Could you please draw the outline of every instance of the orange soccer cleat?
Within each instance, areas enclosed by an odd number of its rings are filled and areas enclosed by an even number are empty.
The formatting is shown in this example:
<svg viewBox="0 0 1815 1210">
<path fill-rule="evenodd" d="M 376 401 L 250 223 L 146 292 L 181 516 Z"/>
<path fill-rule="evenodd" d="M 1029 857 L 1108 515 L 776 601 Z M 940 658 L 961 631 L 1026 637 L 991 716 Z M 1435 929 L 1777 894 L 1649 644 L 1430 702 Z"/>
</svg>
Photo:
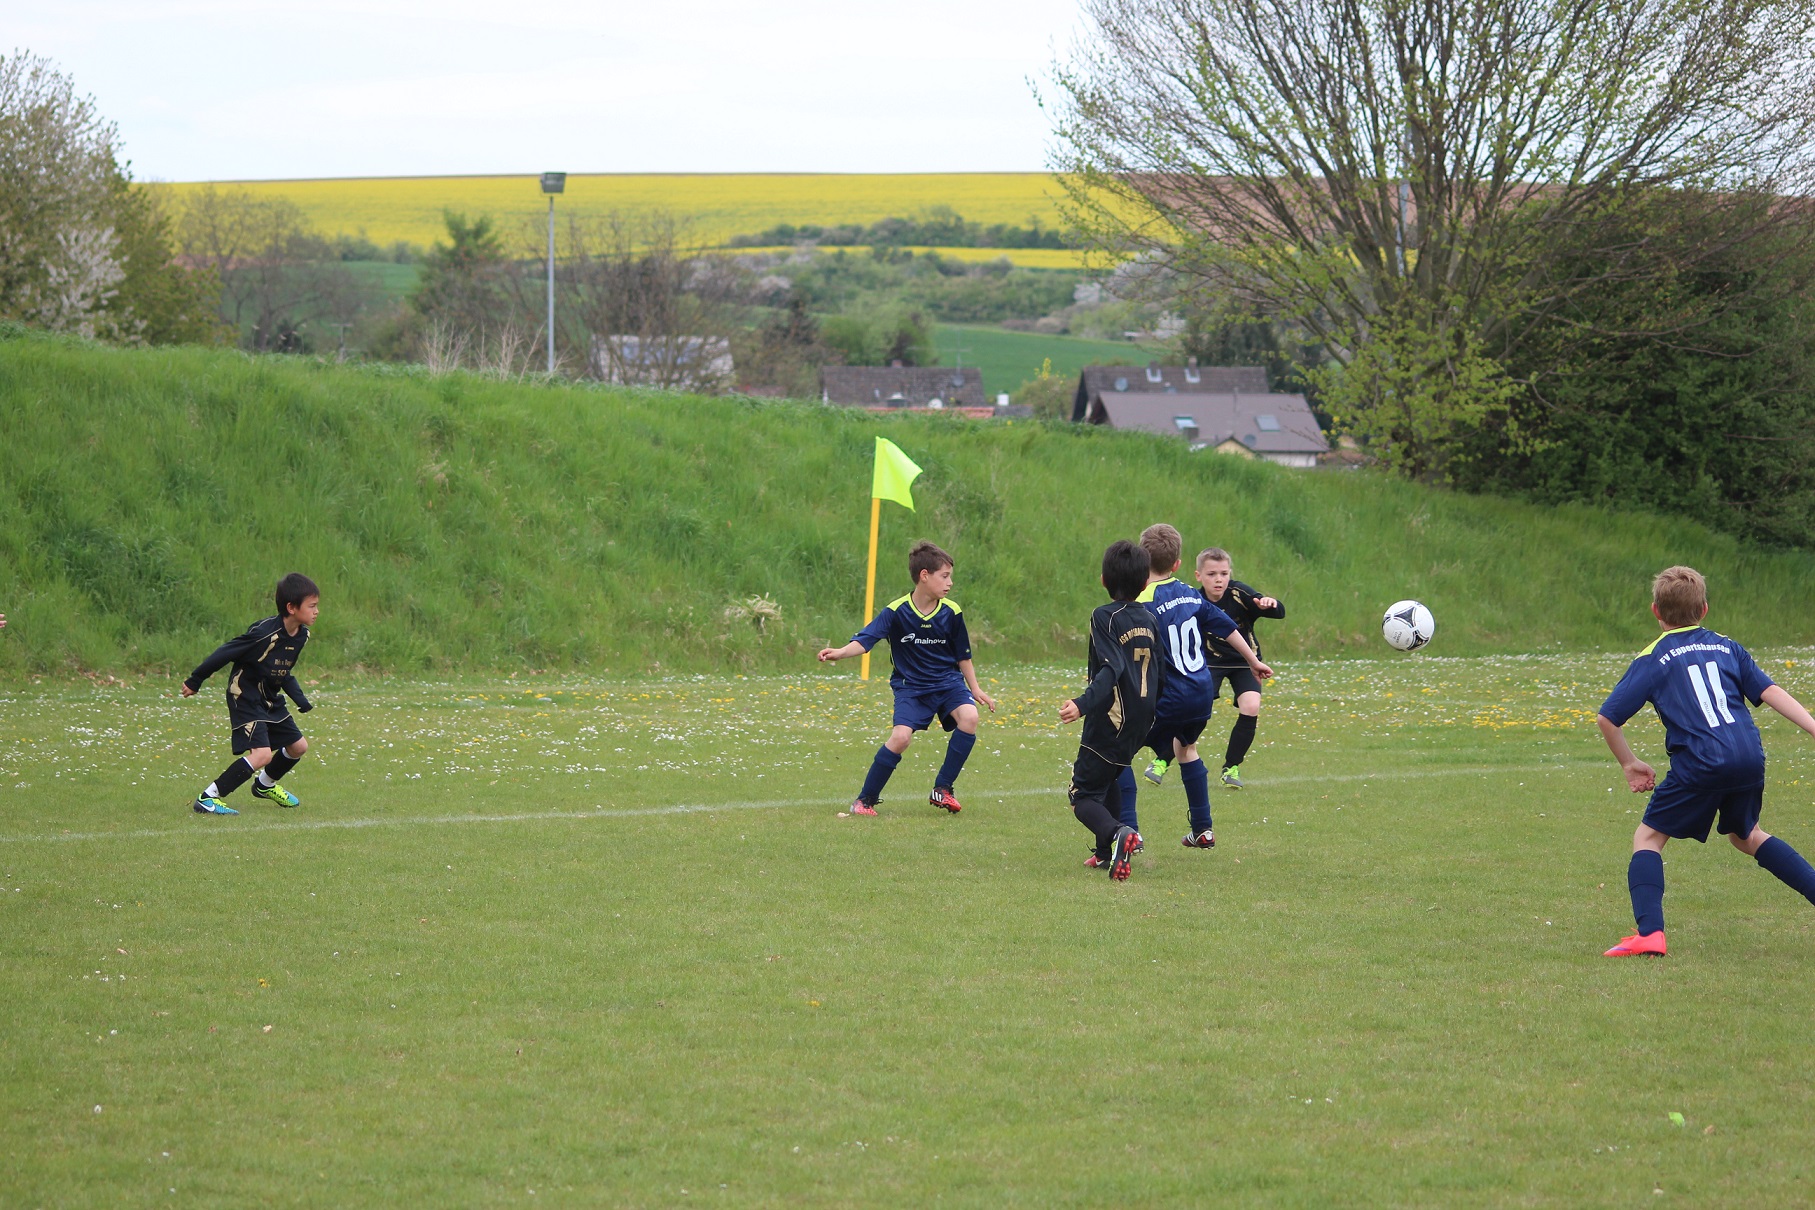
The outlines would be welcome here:
<svg viewBox="0 0 1815 1210">
<path fill-rule="evenodd" d="M 1660 930 L 1646 935 L 1635 934 L 1624 938 L 1615 946 L 1605 951 L 1604 956 L 1614 957 L 1648 955 L 1663 956 L 1667 953 L 1665 932 Z"/>
<path fill-rule="evenodd" d="M 929 797 L 930 804 L 944 809 L 953 814 L 957 814 L 961 809 L 961 805 L 950 787 L 939 786 L 934 788 Z"/>
</svg>

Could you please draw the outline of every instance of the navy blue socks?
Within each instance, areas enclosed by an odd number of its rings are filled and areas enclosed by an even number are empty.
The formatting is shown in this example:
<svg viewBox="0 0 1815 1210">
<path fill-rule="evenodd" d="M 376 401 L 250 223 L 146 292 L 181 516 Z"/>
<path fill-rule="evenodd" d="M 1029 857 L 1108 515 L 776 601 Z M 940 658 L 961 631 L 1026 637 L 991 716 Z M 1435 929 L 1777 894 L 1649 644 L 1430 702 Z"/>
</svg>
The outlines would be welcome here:
<svg viewBox="0 0 1815 1210">
<path fill-rule="evenodd" d="M 935 780 L 935 787 L 953 788 L 976 742 L 976 734 L 959 729 L 952 732 L 945 757 Z"/>
<path fill-rule="evenodd" d="M 1120 792 L 1119 820 L 1121 824 L 1134 828 L 1139 831 L 1137 812 L 1137 780 L 1132 767 L 1123 767 L 1117 778 L 1117 786 Z"/>
<path fill-rule="evenodd" d="M 900 755 L 892 751 L 886 745 L 878 749 L 859 795 L 865 802 L 873 804 L 879 801 L 882 791 L 902 759 Z"/>
<path fill-rule="evenodd" d="M 1213 828 L 1209 801 L 1208 774 L 1202 758 L 1178 765 L 1180 780 L 1186 795 L 1189 824 L 1193 837 Z"/>
<path fill-rule="evenodd" d="M 1650 850 L 1639 850 L 1633 854 L 1629 866 L 1628 881 L 1638 935 L 1647 935 L 1664 930 L 1663 900 L 1665 888 L 1663 864 L 1660 853 Z M 1761 849 L 1760 864 L 1764 864 Z"/>
<path fill-rule="evenodd" d="M 1815 869 L 1791 846 L 1774 835 L 1760 847 L 1755 856 L 1756 863 L 1815 904 Z"/>
</svg>

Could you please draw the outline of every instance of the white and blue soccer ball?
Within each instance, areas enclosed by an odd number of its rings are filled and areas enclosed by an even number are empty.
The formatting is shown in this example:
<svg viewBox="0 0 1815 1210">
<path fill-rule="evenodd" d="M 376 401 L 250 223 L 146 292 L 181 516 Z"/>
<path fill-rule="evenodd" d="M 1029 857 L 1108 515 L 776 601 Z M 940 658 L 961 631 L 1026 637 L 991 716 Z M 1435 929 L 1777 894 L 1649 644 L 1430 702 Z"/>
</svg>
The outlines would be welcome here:
<svg viewBox="0 0 1815 1210">
<path fill-rule="evenodd" d="M 1433 614 L 1422 602 L 1407 599 L 1396 602 L 1388 608 L 1383 618 L 1382 631 L 1385 641 L 1393 648 L 1403 651 L 1417 650 L 1430 642 L 1435 633 L 1435 622 Z"/>
</svg>

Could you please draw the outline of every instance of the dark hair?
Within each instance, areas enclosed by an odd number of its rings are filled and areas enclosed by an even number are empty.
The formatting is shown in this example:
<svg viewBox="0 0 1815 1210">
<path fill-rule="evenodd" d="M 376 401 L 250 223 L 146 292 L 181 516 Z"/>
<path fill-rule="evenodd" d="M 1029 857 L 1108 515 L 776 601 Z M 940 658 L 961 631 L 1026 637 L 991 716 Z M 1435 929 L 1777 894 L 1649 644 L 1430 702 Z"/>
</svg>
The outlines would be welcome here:
<svg viewBox="0 0 1815 1210">
<path fill-rule="evenodd" d="M 291 608 L 299 607 L 308 597 L 320 595 L 317 585 L 308 577 L 300 573 L 293 572 L 284 576 L 278 583 L 275 590 L 275 600 L 278 616 L 282 618 L 287 616 Z"/>
<path fill-rule="evenodd" d="M 1141 533 L 1139 543 L 1151 558 L 1151 571 L 1155 574 L 1168 575 L 1174 571 L 1181 559 L 1182 539 L 1175 527 L 1165 523 L 1155 523 Z"/>
<path fill-rule="evenodd" d="M 1149 553 L 1136 543 L 1126 540 L 1119 540 L 1106 548 L 1102 565 L 1102 580 L 1112 599 L 1125 602 L 1137 599 L 1147 587 L 1151 563 Z"/>
<path fill-rule="evenodd" d="M 922 572 L 935 572 L 943 568 L 955 566 L 954 561 L 949 554 L 930 541 L 923 540 L 914 544 L 909 552 L 908 565 L 911 581 L 918 586 Z"/>
</svg>

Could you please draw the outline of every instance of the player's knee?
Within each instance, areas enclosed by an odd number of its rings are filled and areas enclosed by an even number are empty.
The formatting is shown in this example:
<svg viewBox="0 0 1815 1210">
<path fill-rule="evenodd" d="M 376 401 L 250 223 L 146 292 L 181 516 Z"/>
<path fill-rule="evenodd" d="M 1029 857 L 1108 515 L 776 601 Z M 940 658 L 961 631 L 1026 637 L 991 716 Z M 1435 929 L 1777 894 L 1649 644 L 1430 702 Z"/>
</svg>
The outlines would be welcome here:
<svg viewBox="0 0 1815 1210">
<path fill-rule="evenodd" d="M 1661 852 L 1668 839 L 1667 835 L 1641 822 L 1635 830 L 1633 841 L 1633 851 L 1648 850 Z"/>
<path fill-rule="evenodd" d="M 1174 745 L 1177 763 L 1188 764 L 1199 759 L 1198 748 L 1196 744 L 1185 745 L 1180 743 L 1175 738 Z"/>
<path fill-rule="evenodd" d="M 1257 716 L 1260 710 L 1261 702 L 1261 697 L 1258 693 L 1249 692 L 1241 695 L 1237 702 L 1238 713 L 1251 717 Z"/>
<path fill-rule="evenodd" d="M 896 725 L 885 745 L 898 755 L 905 751 L 914 739 L 914 732 L 911 728 Z"/>
<path fill-rule="evenodd" d="M 958 729 L 965 732 L 975 734 L 979 721 L 979 713 L 975 706 L 965 705 L 957 708 L 953 713 L 953 719 Z"/>
<path fill-rule="evenodd" d="M 284 750 L 285 754 L 294 760 L 302 757 L 308 749 L 308 741 L 304 738 L 300 738 Z"/>
<path fill-rule="evenodd" d="M 250 749 L 243 757 L 247 764 L 254 769 L 261 769 L 268 765 L 273 756 L 273 750 L 268 747 Z"/>
<path fill-rule="evenodd" d="M 1751 833 L 1744 837 L 1734 834 L 1729 834 L 1729 839 L 1735 848 L 1748 856 L 1756 856 L 1757 851 L 1772 837 L 1761 828 L 1755 827 Z"/>
</svg>

